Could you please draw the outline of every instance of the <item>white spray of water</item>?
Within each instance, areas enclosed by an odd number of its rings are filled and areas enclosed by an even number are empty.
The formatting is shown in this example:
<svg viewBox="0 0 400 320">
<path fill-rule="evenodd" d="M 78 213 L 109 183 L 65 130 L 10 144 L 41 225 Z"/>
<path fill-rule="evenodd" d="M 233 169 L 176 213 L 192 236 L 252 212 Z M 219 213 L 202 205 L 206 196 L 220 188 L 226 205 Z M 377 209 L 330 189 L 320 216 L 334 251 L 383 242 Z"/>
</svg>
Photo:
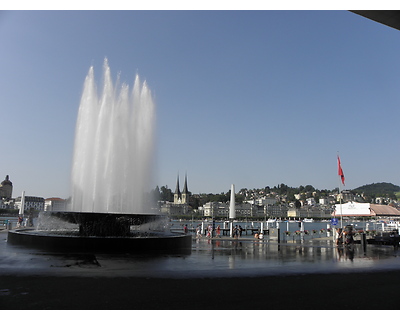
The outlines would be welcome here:
<svg viewBox="0 0 400 320">
<path fill-rule="evenodd" d="M 98 95 L 94 77 L 94 71 L 92 66 L 85 80 L 77 119 L 71 179 L 72 190 L 71 210 L 89 212 L 114 212 L 139 213 L 144 211 L 146 199 L 144 194 L 149 191 L 152 180 L 155 125 L 155 105 L 150 91 L 145 82 L 141 83 L 137 74 L 131 91 L 125 83 L 113 85 L 111 74 L 107 59 L 105 59 L 103 68 L 104 80 L 101 96 Z"/>
</svg>

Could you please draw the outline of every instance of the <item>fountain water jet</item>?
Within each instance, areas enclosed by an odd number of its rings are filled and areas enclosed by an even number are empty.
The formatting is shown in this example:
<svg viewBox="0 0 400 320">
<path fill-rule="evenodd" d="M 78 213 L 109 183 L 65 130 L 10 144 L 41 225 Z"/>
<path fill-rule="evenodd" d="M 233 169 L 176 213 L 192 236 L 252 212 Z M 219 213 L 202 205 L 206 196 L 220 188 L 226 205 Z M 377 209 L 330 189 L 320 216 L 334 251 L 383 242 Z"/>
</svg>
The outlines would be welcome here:
<svg viewBox="0 0 400 320">
<path fill-rule="evenodd" d="M 146 83 L 141 83 L 137 74 L 131 93 L 128 86 L 124 82 L 118 90 L 112 83 L 110 68 L 106 59 L 104 65 L 104 81 L 101 95 L 98 96 L 94 78 L 94 71 L 91 67 L 85 81 L 76 126 L 75 143 L 71 175 L 72 193 L 71 211 L 96 212 L 144 212 L 146 203 L 145 192 L 149 190 L 152 179 L 152 171 L 154 140 L 155 116 L 155 107 L 151 93 Z"/>
<path fill-rule="evenodd" d="M 145 81 L 142 84 L 137 74 L 131 92 L 125 83 L 119 85 L 119 76 L 115 87 L 112 81 L 110 68 L 106 58 L 103 67 L 104 80 L 101 95 L 98 96 L 94 75 L 94 68 L 90 68 L 85 80 L 77 119 L 71 178 L 71 206 L 69 212 L 49 212 L 41 213 L 41 221 L 51 221 L 51 230 L 45 227 L 46 223 L 41 223 L 42 231 L 29 232 L 18 230 L 9 233 L 8 242 L 16 244 L 33 245 L 59 250 L 63 249 L 72 250 L 82 249 L 103 251 L 104 249 L 129 251 L 185 249 L 186 253 L 191 244 L 191 236 L 170 234 L 164 230 L 150 230 L 148 226 L 153 226 L 155 221 L 166 219 L 160 213 L 141 213 L 149 211 L 149 200 L 145 196 L 149 193 L 152 180 L 155 121 L 155 105 L 150 91 Z M 62 221 L 63 230 L 54 230 L 55 218 Z M 69 228 L 66 224 L 72 224 Z"/>
</svg>

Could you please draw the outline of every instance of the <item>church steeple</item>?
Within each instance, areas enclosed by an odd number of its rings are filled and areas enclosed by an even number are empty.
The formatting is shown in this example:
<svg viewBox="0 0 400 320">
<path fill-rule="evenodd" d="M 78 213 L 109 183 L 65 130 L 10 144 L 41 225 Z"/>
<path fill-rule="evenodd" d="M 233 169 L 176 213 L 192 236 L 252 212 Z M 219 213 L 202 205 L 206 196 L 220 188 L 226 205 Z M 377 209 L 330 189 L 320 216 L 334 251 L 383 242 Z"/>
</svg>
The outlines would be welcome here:
<svg viewBox="0 0 400 320">
<path fill-rule="evenodd" d="M 178 173 L 176 187 L 174 194 L 174 204 L 180 204 L 182 200 L 181 198 L 181 194 L 179 184 L 179 175 Z"/>
<path fill-rule="evenodd" d="M 185 174 L 185 177 L 184 188 L 183 188 L 181 197 L 183 205 L 184 204 L 189 204 L 190 194 L 189 190 L 188 192 L 187 181 L 187 174 Z"/>
<path fill-rule="evenodd" d="M 185 174 L 185 178 L 184 187 L 182 191 L 183 194 L 188 194 L 189 192 L 187 186 L 187 174 Z"/>
<path fill-rule="evenodd" d="M 176 186 L 175 193 L 176 195 L 177 193 L 180 197 L 181 194 L 179 184 L 179 175 L 178 173 Z"/>
</svg>

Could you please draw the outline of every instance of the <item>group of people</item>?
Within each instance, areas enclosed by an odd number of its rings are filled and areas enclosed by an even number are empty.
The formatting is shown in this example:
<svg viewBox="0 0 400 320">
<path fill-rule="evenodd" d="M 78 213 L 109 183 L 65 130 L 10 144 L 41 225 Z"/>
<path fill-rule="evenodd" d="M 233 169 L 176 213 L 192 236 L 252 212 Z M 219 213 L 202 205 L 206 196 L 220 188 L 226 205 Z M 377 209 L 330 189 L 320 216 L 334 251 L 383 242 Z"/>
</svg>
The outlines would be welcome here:
<svg viewBox="0 0 400 320">
<path fill-rule="evenodd" d="M 243 228 L 239 225 L 240 226 L 236 225 L 235 226 L 232 231 L 232 235 L 234 238 L 238 238 L 242 236 Z"/>
<path fill-rule="evenodd" d="M 207 228 L 206 233 L 206 237 L 208 238 L 212 238 L 213 236 L 213 226 L 211 225 L 210 224 Z M 202 236 L 202 229 L 200 225 L 196 227 L 196 236 L 197 238 L 201 238 Z M 219 225 L 216 229 L 217 237 L 220 237 L 220 228 Z"/>
<path fill-rule="evenodd" d="M 239 225 L 240 226 L 236 225 L 235 226 L 232 231 L 232 237 L 237 238 L 241 237 L 242 236 L 243 228 Z M 207 228 L 206 233 L 206 237 L 208 238 L 212 238 L 214 229 L 212 225 L 210 224 Z M 215 229 L 215 236 L 218 238 L 222 237 L 221 236 L 221 227 L 218 225 Z M 196 236 L 197 238 L 201 238 L 202 237 L 201 226 L 199 225 L 196 229 Z M 186 230 L 185 233 L 187 232 Z"/>
<path fill-rule="evenodd" d="M 351 225 L 347 225 L 344 229 L 340 228 L 337 229 L 337 232 L 336 245 L 343 245 L 341 244 L 349 245 L 355 242 L 353 237 L 354 235 L 353 227 Z"/>
<path fill-rule="evenodd" d="M 21 215 L 19 215 L 18 220 L 16 227 L 33 227 L 33 218 L 31 214 L 24 220 L 24 217 Z"/>
<path fill-rule="evenodd" d="M 264 234 L 260 232 L 261 233 L 256 232 L 254 235 L 255 240 L 256 239 L 258 239 L 262 240 L 264 238 Z"/>
<path fill-rule="evenodd" d="M 207 229 L 207 236 L 208 238 L 212 238 L 213 237 L 213 233 L 214 227 L 211 225 L 209 225 Z M 220 238 L 221 236 L 221 228 L 219 225 L 215 228 L 216 236 L 216 237 Z"/>
</svg>

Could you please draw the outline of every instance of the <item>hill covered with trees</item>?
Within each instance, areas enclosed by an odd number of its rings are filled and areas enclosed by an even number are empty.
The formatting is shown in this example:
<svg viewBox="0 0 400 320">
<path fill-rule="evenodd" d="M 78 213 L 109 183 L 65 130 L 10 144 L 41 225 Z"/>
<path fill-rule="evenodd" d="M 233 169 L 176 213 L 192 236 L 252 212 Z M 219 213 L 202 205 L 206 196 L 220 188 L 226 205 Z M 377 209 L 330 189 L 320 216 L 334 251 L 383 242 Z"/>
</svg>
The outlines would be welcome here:
<svg viewBox="0 0 400 320">
<path fill-rule="evenodd" d="M 382 197 L 394 199 L 397 199 L 396 193 L 397 195 L 400 191 L 400 187 L 391 183 L 382 182 L 380 183 L 374 183 L 362 186 L 352 190 L 354 193 L 363 194 L 367 197 L 371 198 Z"/>
</svg>

